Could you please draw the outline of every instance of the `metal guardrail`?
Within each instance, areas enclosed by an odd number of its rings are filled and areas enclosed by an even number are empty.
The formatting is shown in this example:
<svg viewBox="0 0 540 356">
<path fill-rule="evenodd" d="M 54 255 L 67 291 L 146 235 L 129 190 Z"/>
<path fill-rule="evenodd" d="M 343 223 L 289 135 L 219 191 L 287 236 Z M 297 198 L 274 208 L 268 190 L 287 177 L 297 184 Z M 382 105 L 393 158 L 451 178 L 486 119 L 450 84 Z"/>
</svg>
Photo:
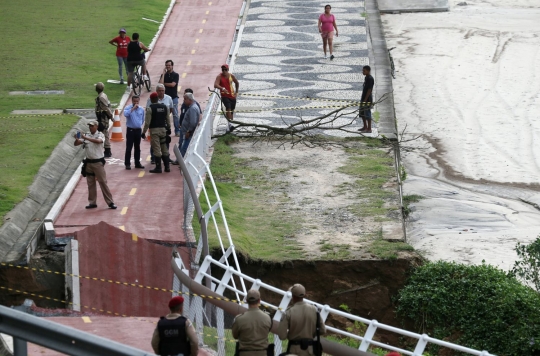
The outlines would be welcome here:
<svg viewBox="0 0 540 356">
<path fill-rule="evenodd" d="M 99 356 L 103 355 L 116 356 L 148 356 L 153 354 L 110 340 L 50 321 L 2 306 L 0 306 L 0 332 L 13 336 L 14 352 L 14 356 L 25 356 L 28 354 L 27 347 L 27 342 L 29 342 L 70 355 L 87 356 Z"/>
</svg>

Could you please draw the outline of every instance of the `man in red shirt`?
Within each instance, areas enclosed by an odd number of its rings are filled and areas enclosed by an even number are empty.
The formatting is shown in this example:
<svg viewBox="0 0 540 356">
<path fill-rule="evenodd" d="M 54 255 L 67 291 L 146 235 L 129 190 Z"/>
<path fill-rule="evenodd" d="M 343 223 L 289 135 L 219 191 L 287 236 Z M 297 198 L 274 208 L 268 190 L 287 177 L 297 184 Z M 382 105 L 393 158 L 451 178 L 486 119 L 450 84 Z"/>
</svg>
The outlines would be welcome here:
<svg viewBox="0 0 540 356">
<path fill-rule="evenodd" d="M 123 27 L 119 31 L 119 36 L 112 39 L 109 43 L 117 48 L 116 50 L 116 54 L 118 65 L 118 70 L 120 78 L 120 84 L 124 84 L 122 68 L 122 65 L 124 65 L 126 70 L 127 75 L 127 55 L 128 57 L 127 47 L 131 39 L 126 35 L 126 31 Z"/>
<path fill-rule="evenodd" d="M 213 87 L 219 89 L 221 93 L 221 98 L 222 102 L 226 109 L 225 117 L 229 121 L 233 121 L 233 117 L 236 104 L 236 98 L 239 88 L 239 83 L 233 74 L 229 72 L 229 67 L 227 64 L 223 64 L 221 67 L 222 72 L 217 76 Z M 234 126 L 229 123 L 226 131 L 231 132 L 234 130 Z M 235 88 L 234 89 L 232 83 L 234 83 Z"/>
</svg>

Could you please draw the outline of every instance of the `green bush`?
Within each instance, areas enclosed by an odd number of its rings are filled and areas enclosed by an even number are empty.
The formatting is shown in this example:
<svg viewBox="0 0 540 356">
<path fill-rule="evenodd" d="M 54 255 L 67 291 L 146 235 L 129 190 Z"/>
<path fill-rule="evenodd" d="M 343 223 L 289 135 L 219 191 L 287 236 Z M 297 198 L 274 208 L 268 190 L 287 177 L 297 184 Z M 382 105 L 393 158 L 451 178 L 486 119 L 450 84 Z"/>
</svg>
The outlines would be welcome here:
<svg viewBox="0 0 540 356">
<path fill-rule="evenodd" d="M 428 333 L 439 339 L 445 339 L 474 349 L 485 350 L 498 355 L 532 355 L 535 350 L 540 350 L 540 295 L 530 288 L 523 285 L 512 276 L 497 268 L 489 265 L 470 266 L 446 262 L 426 263 L 416 269 L 399 295 L 398 315 L 417 322 L 419 331 Z M 437 352 L 434 347 L 430 352 Z"/>
<path fill-rule="evenodd" d="M 534 286 L 537 292 L 540 292 L 540 235 L 534 242 L 528 245 L 519 243 L 516 246 L 515 250 L 518 256 L 518 260 L 515 263 L 513 268 L 510 273 L 517 278 L 527 284 Z"/>
</svg>

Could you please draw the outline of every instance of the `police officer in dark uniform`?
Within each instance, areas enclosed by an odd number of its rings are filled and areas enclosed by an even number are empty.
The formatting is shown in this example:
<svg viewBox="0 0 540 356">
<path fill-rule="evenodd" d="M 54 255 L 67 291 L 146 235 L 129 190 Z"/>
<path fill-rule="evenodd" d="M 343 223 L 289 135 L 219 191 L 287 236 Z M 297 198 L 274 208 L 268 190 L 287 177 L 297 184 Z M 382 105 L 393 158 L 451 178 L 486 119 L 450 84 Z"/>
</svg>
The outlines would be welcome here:
<svg viewBox="0 0 540 356">
<path fill-rule="evenodd" d="M 235 339 L 239 340 L 239 356 L 267 356 L 268 340 L 268 335 L 272 325 L 272 320 L 270 316 L 259 309 L 260 303 L 260 293 L 256 290 L 249 290 L 246 297 L 249 308 L 246 312 L 237 316 L 234 321 L 232 327 L 232 334 Z"/>
<path fill-rule="evenodd" d="M 309 356 L 316 355 L 313 350 L 314 340 L 316 334 L 317 318 L 319 323 L 320 335 L 324 334 L 326 330 L 324 323 L 318 316 L 316 307 L 303 301 L 307 290 L 300 284 L 295 284 L 289 290 L 292 295 L 292 301 L 293 305 L 287 309 L 283 316 L 278 328 L 278 335 L 281 340 L 288 339 L 288 352 L 300 356 Z"/>
<path fill-rule="evenodd" d="M 157 355 L 164 356 L 197 356 L 198 350 L 198 338 L 190 320 L 182 316 L 184 298 L 181 296 L 176 296 L 171 299 L 169 303 L 170 314 L 164 317 L 161 317 L 153 334 L 151 344 L 154 351 Z"/>
<path fill-rule="evenodd" d="M 151 147 L 155 157 L 155 169 L 148 171 L 151 173 L 162 173 L 161 160 L 163 161 L 165 172 L 170 172 L 170 165 L 169 154 L 167 146 L 167 139 L 170 139 L 171 130 L 168 117 L 169 109 L 166 105 L 158 103 L 158 94 L 154 91 L 150 96 L 151 104 L 147 109 L 142 136 L 143 140 L 146 136 L 146 131 L 150 128 L 151 142 Z"/>
</svg>

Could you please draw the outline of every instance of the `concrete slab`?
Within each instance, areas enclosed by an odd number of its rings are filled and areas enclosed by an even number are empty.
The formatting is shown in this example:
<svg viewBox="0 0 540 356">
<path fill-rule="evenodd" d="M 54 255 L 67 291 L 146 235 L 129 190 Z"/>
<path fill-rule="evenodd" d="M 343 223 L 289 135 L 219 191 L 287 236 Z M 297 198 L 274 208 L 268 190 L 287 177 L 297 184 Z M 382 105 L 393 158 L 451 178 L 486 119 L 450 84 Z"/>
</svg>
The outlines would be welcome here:
<svg viewBox="0 0 540 356">
<path fill-rule="evenodd" d="M 150 319 L 138 318 L 106 317 L 108 316 L 85 316 L 81 317 L 48 317 L 44 319 L 99 336 L 146 351 L 153 355 L 154 354 L 150 343 L 158 318 L 156 317 Z M 28 345 L 28 355 L 52 356 L 63 355 L 65 354 L 30 343 Z"/>
<path fill-rule="evenodd" d="M 449 5 L 448 0 L 378 0 L 379 11 L 382 13 L 390 13 L 413 12 L 442 12 L 449 11 Z"/>
<path fill-rule="evenodd" d="M 45 115 L 58 114 L 62 114 L 64 110 L 58 109 L 54 109 L 56 110 L 14 110 L 9 114 L 14 115 Z"/>
</svg>

